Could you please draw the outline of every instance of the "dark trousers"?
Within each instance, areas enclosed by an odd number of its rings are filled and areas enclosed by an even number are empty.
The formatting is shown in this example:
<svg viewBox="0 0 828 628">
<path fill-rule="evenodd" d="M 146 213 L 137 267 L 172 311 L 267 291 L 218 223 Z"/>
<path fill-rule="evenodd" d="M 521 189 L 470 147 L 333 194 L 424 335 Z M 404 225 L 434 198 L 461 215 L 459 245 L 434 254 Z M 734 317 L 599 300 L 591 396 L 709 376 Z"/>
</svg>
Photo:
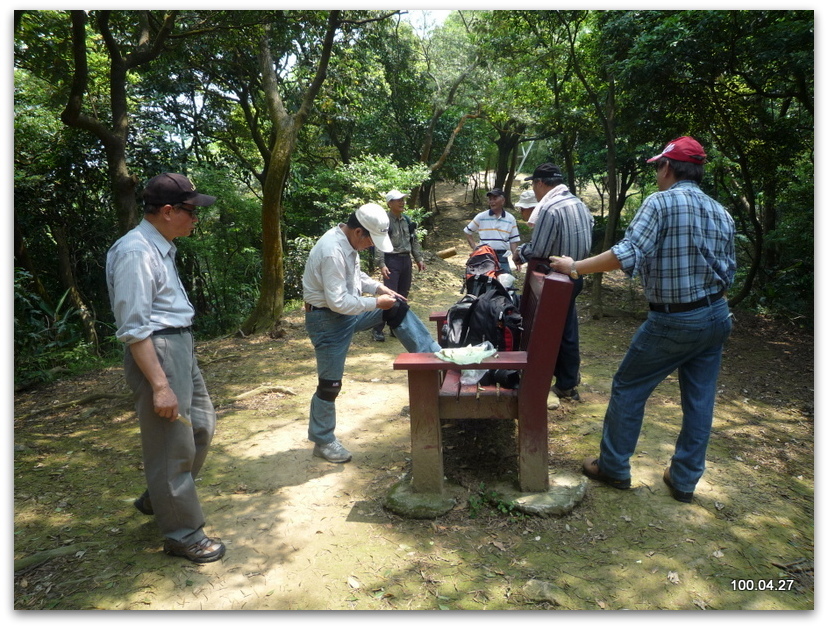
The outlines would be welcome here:
<svg viewBox="0 0 828 628">
<path fill-rule="evenodd" d="M 560 389 L 565 390 L 570 389 L 578 385 L 579 381 L 580 357 L 579 344 L 579 333 L 578 320 L 575 299 L 582 290 L 583 286 L 583 277 L 573 281 L 573 289 L 555 369 L 556 386 Z"/>
<path fill-rule="evenodd" d="M 413 268 L 412 259 L 410 254 L 395 254 L 391 253 L 384 256 L 385 264 L 389 271 L 389 277 L 383 281 L 385 286 L 405 297 L 409 294 L 412 282 L 413 272 Z M 377 331 L 382 332 L 386 323 L 382 320 L 374 329 Z"/>
</svg>

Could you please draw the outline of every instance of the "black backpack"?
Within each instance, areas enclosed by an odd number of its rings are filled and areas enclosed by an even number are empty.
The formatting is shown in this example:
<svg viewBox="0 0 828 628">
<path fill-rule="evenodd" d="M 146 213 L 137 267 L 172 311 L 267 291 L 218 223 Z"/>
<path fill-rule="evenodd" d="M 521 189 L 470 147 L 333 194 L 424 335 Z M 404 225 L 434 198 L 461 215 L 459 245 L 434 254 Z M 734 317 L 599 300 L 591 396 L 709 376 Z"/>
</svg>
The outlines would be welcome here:
<svg viewBox="0 0 828 628">
<path fill-rule="evenodd" d="M 443 346 L 448 348 L 475 345 L 488 341 L 499 351 L 519 351 L 522 331 L 522 317 L 509 291 L 496 279 L 487 284 L 487 289 L 481 295 L 467 294 L 448 310 L 443 328 Z M 520 375 L 513 371 L 496 371 L 492 370 L 481 380 L 481 384 L 497 383 L 510 388 L 516 388 Z"/>
</svg>

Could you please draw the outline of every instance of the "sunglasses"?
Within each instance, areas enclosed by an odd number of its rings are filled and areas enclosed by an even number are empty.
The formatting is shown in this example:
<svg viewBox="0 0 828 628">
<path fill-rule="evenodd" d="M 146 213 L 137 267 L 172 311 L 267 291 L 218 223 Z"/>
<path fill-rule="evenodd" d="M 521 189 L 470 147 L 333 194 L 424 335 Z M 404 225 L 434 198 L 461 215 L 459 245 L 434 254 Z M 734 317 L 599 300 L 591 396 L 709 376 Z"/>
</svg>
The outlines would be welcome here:
<svg viewBox="0 0 828 628">
<path fill-rule="evenodd" d="M 199 208 L 190 206 L 187 206 L 183 204 L 178 204 L 173 206 L 175 210 L 181 210 L 185 211 L 190 214 L 191 218 L 198 218 Z"/>
</svg>

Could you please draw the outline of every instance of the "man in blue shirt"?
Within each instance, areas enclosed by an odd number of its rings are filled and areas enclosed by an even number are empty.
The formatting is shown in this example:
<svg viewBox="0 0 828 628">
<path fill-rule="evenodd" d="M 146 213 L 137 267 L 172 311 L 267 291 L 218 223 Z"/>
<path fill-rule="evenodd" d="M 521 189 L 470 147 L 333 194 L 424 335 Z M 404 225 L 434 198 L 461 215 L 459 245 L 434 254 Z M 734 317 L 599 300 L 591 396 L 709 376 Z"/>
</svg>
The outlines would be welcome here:
<svg viewBox="0 0 828 628">
<path fill-rule="evenodd" d="M 599 255 L 578 261 L 568 257 L 550 258 L 554 270 L 576 276 L 619 269 L 632 276 L 639 275 L 651 308 L 647 320 L 638 330 L 613 380 L 611 395 L 605 416 L 599 456 L 584 460 L 584 475 L 619 489 L 630 489 L 630 458 L 634 452 L 641 429 L 646 401 L 659 383 L 677 369 L 681 391 L 682 426 L 669 467 L 665 469 L 663 479 L 674 499 L 689 503 L 705 468 L 705 455 L 712 427 L 713 410 L 723 347 L 733 327 L 725 294 L 733 282 L 736 267 L 733 219 L 720 204 L 699 189 L 707 154 L 696 140 L 685 135 L 670 142 L 661 153 L 647 161 L 655 164 L 659 191 L 646 198 L 620 242 Z"/>
</svg>

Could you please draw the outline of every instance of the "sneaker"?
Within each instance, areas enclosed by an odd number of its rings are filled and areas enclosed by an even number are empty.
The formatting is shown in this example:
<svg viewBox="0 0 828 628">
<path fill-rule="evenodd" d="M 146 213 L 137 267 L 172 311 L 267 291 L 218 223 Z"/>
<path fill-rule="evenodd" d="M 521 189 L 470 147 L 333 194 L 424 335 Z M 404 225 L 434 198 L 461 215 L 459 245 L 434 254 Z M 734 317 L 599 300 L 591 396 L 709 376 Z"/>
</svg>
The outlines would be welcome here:
<svg viewBox="0 0 828 628">
<path fill-rule="evenodd" d="M 372 330 L 372 335 L 374 340 L 378 342 L 384 342 L 385 340 L 385 336 L 383 332 L 375 329 L 376 330 Z"/>
<path fill-rule="evenodd" d="M 323 445 L 315 444 L 313 451 L 313 455 L 324 459 L 333 463 L 345 463 L 351 460 L 352 456 L 350 452 L 336 439 L 333 441 Z"/>
<path fill-rule="evenodd" d="M 219 538 L 210 538 L 205 536 L 201 540 L 189 545 L 167 538 L 164 544 L 164 552 L 172 556 L 184 557 L 191 561 L 199 564 L 213 562 L 218 560 L 225 554 L 226 548 Z"/>
<path fill-rule="evenodd" d="M 575 401 L 580 401 L 580 397 L 578 392 L 577 387 L 575 387 L 568 389 L 559 389 L 556 384 L 551 387 L 551 391 L 560 399 L 567 399 Z"/>
</svg>

